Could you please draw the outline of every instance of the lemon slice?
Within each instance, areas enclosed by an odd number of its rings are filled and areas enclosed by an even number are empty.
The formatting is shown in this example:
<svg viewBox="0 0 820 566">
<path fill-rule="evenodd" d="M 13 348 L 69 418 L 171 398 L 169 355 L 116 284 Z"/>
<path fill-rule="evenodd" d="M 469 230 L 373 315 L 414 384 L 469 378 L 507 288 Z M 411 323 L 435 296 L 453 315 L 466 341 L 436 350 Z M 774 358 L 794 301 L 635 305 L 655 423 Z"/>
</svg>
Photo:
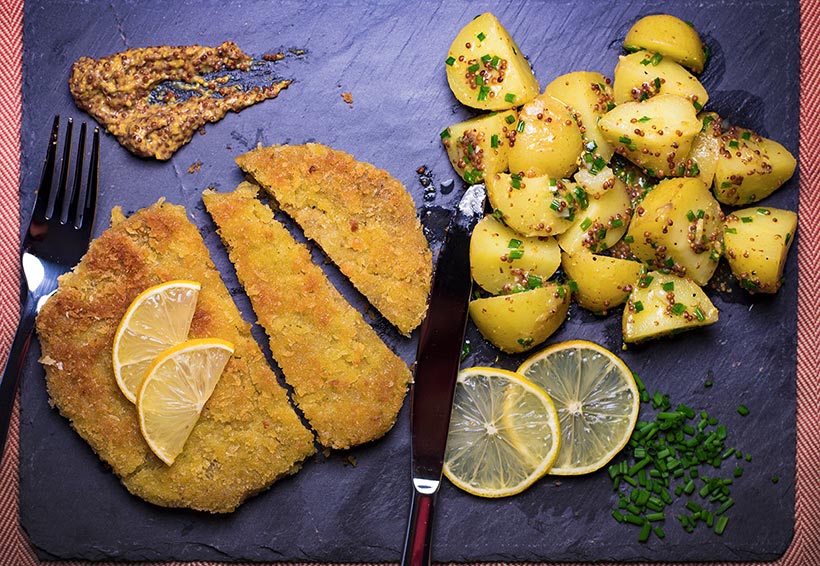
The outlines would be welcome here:
<svg viewBox="0 0 820 566">
<path fill-rule="evenodd" d="M 545 474 L 553 464 L 559 449 L 558 415 L 552 402 L 544 391 L 519 375 L 505 370 L 481 367 L 464 369 L 459 373 L 454 398 L 443 471 L 446 477 L 456 486 L 474 495 L 485 497 L 503 497 L 521 492 Z"/>
<path fill-rule="evenodd" d="M 640 401 L 638 389 L 632 373 L 621 359 L 608 350 L 592 342 L 577 340 L 556 344 L 530 357 L 516 370 L 549 394 L 557 409 L 560 421 L 561 447 L 557 458 L 549 473 L 559 475 L 579 475 L 595 471 L 611 460 L 628 442 L 637 420 Z"/>
<path fill-rule="evenodd" d="M 149 369 L 139 391 L 136 402 L 140 426 L 143 436 L 154 453 L 167 464 L 171 465 L 182 450 L 207 401 L 210 397 L 224 369 L 234 350 L 232 343 L 216 338 L 190 340 L 169 348 L 156 359 Z"/>
<path fill-rule="evenodd" d="M 131 304 L 124 315 L 117 329 L 114 339 L 112 353 L 113 368 L 117 383 L 122 392 L 132 403 L 136 401 L 136 396 L 146 372 L 157 356 L 169 347 L 186 341 L 196 305 L 200 284 L 194 281 L 174 280 L 149 288 L 138 295 Z"/>
</svg>

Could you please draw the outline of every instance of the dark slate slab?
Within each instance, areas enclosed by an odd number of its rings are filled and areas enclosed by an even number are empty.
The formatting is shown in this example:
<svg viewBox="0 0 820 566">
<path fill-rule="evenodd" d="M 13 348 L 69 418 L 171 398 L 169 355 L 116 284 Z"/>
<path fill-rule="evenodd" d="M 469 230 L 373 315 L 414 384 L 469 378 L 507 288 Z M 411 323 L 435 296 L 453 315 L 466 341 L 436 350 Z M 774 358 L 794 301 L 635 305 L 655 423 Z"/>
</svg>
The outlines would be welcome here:
<svg viewBox="0 0 820 566">
<path fill-rule="evenodd" d="M 186 205 L 248 320 L 254 319 L 199 199 L 204 187 L 230 190 L 243 178 L 232 159 L 257 144 L 323 142 L 390 171 L 411 190 L 434 244 L 461 189 L 438 143 L 439 130 L 470 115 L 449 94 L 442 65 L 449 43 L 462 25 L 486 9 L 496 13 L 528 54 L 542 85 L 563 72 L 594 69 L 611 76 L 622 38 L 637 16 L 667 10 L 696 24 L 714 53 L 702 78 L 712 96 L 711 109 L 778 140 L 796 154 L 798 142 L 798 2 L 674 2 L 665 7 L 651 1 L 407 2 L 388 0 L 349 3 L 286 0 L 282 2 L 36 1 L 25 3 L 25 21 L 22 207 L 30 209 L 52 114 L 85 118 L 73 105 L 66 86 L 69 65 L 81 55 L 100 57 L 131 47 L 165 44 L 217 44 L 229 38 L 254 56 L 296 47 L 308 50 L 303 57 L 289 57 L 274 68 L 297 81 L 276 100 L 263 103 L 211 125 L 166 163 L 136 159 L 107 136 L 103 142 L 99 234 L 114 204 L 131 212 L 162 197 Z M 703 528 L 688 536 L 670 517 L 665 540 L 639 545 L 635 529 L 615 523 L 608 513 L 616 500 L 604 471 L 583 478 L 545 479 L 521 496 L 499 501 L 478 500 L 444 484 L 435 533 L 436 561 L 771 560 L 784 553 L 792 537 L 794 508 L 797 257 L 792 250 L 784 288 L 774 297 L 750 298 L 730 284 L 728 292 L 709 292 L 721 312 L 720 322 L 704 330 L 622 351 L 623 358 L 650 388 L 716 416 L 729 427 L 729 443 L 754 456 L 732 488 L 736 502 L 727 532 L 720 538 Z M 20 473 L 21 521 L 41 559 L 141 560 L 398 561 L 409 502 L 408 407 L 386 438 L 346 454 L 336 453 L 308 462 L 300 473 L 247 502 L 231 516 L 218 516 L 154 507 L 130 495 L 48 402 L 34 343 L 23 380 Z M 619 352 L 619 317 L 598 318 L 573 309 L 569 319 L 552 341 L 586 337 Z M 469 327 L 473 351 L 465 365 L 494 364 L 513 369 L 520 360 L 498 355 Z M 374 326 L 409 364 L 415 356 L 415 338 L 405 340 L 378 318 Z M 796 177 L 765 203 L 797 210 L 798 186 Z M 365 301 L 329 266 L 328 272 L 354 304 L 363 308 Z M 416 171 L 426 165 L 435 191 L 426 190 Z M 735 410 L 742 401 L 752 412 L 743 419 Z M 341 97 L 343 91 L 353 93 L 352 108 Z"/>
</svg>

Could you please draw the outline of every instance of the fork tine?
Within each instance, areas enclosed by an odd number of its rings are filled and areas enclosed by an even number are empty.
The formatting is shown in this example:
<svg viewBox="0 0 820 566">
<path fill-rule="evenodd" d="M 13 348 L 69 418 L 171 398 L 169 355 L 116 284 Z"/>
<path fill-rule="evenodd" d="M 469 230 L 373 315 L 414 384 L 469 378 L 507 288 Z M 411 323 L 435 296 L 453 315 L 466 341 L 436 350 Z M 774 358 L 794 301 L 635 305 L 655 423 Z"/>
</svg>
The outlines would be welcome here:
<svg viewBox="0 0 820 566">
<path fill-rule="evenodd" d="M 58 187 L 49 197 L 49 206 L 45 218 L 48 220 L 55 216 L 59 216 L 61 220 L 64 220 L 66 214 L 64 208 L 68 204 L 69 200 L 64 197 L 68 187 L 68 175 L 71 163 L 71 151 L 73 135 L 73 119 L 69 117 L 63 147 L 63 155 Z"/>
<path fill-rule="evenodd" d="M 68 206 L 65 209 L 61 218 L 61 223 L 67 223 L 70 216 L 74 224 L 75 228 L 79 228 L 81 220 L 81 213 L 78 205 L 79 201 L 85 203 L 85 196 L 82 185 L 82 179 L 84 167 L 84 158 L 86 142 L 86 136 L 87 126 L 84 121 L 81 125 L 75 161 L 73 186 Z"/>
<path fill-rule="evenodd" d="M 60 116 L 56 115 L 54 119 L 46 155 L 43 166 L 40 183 L 36 194 L 36 198 L 32 216 L 34 220 L 41 223 L 45 221 L 53 183 L 54 172 L 59 134 Z"/>
<path fill-rule="evenodd" d="M 75 228 L 82 228 L 84 232 L 90 233 L 92 228 L 95 213 L 98 189 L 99 165 L 100 131 L 96 126 L 93 133 L 92 150 L 89 163 L 87 184 L 82 199 L 77 202 L 84 202 L 84 208 L 78 208 L 75 218 Z"/>
</svg>

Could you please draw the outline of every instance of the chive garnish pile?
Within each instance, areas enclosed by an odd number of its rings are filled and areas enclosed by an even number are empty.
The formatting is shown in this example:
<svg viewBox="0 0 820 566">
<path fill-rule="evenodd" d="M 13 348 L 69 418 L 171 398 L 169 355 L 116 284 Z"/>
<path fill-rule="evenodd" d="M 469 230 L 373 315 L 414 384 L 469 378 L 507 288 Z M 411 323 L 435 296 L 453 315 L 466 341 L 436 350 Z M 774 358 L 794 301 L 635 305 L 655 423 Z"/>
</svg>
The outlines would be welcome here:
<svg viewBox="0 0 820 566">
<path fill-rule="evenodd" d="M 653 534 L 662 540 L 666 535 L 664 528 L 668 519 L 675 519 L 685 531 L 691 533 L 701 526 L 710 529 L 717 535 L 722 535 L 729 522 L 728 510 L 735 504 L 730 492 L 733 481 L 743 475 L 743 468 L 736 462 L 742 458 L 751 462 L 751 455 L 726 445 L 727 429 L 705 411 L 697 411 L 683 404 L 673 407 L 668 395 L 655 392 L 651 396 L 638 376 L 634 375 L 642 403 L 650 404 L 657 412 L 652 420 L 639 420 L 620 460 L 610 465 L 608 471 L 618 498 L 618 503 L 612 511 L 613 518 L 620 523 L 630 524 L 640 528 L 638 542 L 647 542 Z M 679 512 L 668 514 L 670 507 L 679 499 L 686 500 Z M 728 475 L 724 465 L 733 460 Z M 738 412 L 748 414 L 748 409 L 742 405 Z"/>
</svg>

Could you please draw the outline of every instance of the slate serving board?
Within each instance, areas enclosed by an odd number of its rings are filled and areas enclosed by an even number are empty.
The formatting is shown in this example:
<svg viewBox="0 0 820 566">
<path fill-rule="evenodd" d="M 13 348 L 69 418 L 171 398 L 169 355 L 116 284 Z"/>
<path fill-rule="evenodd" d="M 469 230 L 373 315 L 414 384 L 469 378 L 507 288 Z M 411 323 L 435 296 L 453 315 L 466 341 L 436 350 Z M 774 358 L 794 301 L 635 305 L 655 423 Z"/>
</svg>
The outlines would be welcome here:
<svg viewBox="0 0 820 566">
<path fill-rule="evenodd" d="M 625 32 L 637 17 L 666 10 L 694 23 L 713 52 L 702 80 L 712 96 L 708 107 L 798 151 L 798 2 L 679 1 L 665 5 L 647 0 L 412 3 L 393 0 L 362 2 L 285 1 L 281 2 L 37 1 L 25 3 L 23 150 L 21 196 L 24 219 L 32 203 L 52 113 L 86 119 L 72 104 L 66 84 L 70 64 L 81 55 L 100 57 L 132 47 L 166 44 L 216 44 L 229 39 L 255 56 L 292 48 L 307 50 L 303 56 L 289 56 L 274 67 L 296 82 L 278 98 L 225 117 L 164 163 L 133 158 L 108 135 L 103 140 L 100 206 L 96 234 L 104 229 L 114 204 L 131 212 L 163 197 L 187 207 L 248 321 L 255 320 L 199 198 L 204 187 L 230 191 L 243 177 L 232 159 L 257 144 L 320 141 L 392 172 L 412 192 L 435 249 L 450 210 L 462 191 L 438 142 L 439 130 L 471 115 L 448 91 L 442 62 L 459 27 L 486 10 L 496 13 L 530 59 L 542 86 L 558 75 L 573 70 L 597 70 L 611 77 Z M 751 298 L 731 284 L 728 291 L 709 291 L 722 316 L 712 327 L 620 352 L 651 390 L 710 413 L 729 426 L 729 443 L 754 456 L 732 488 L 735 501 L 728 530 L 721 538 L 702 527 L 689 536 L 673 519 L 667 520 L 665 540 L 639 544 L 636 529 L 615 523 L 608 513 L 617 500 L 604 471 L 583 478 L 545 479 L 519 497 L 481 501 L 444 484 L 435 532 L 434 557 L 437 561 L 772 560 L 784 552 L 792 537 L 794 508 L 797 257 L 793 249 L 787 265 L 786 284 L 776 296 Z M 409 503 L 409 413 L 405 405 L 392 432 L 374 444 L 308 461 L 302 470 L 224 517 L 155 507 L 131 496 L 48 402 L 36 341 L 30 353 L 22 385 L 20 499 L 22 523 L 40 558 L 110 560 L 236 560 L 330 562 L 396 562 L 399 558 Z M 570 318 L 550 341 L 588 338 L 618 352 L 621 348 L 620 316 L 596 317 L 572 308 Z M 521 359 L 497 355 L 470 325 L 468 335 L 474 350 L 464 364 L 515 368 Z M 380 318 L 373 323 L 389 345 L 411 364 L 415 355 L 415 337 L 403 339 Z M 796 176 L 764 204 L 797 210 L 798 188 Z M 325 268 L 344 294 L 360 309 L 367 305 L 331 265 Z M 752 413 L 743 419 L 735 410 L 742 401 Z M 426 165 L 429 188 L 416 170 Z M 352 105 L 341 99 L 344 92 L 352 92 Z"/>
</svg>

